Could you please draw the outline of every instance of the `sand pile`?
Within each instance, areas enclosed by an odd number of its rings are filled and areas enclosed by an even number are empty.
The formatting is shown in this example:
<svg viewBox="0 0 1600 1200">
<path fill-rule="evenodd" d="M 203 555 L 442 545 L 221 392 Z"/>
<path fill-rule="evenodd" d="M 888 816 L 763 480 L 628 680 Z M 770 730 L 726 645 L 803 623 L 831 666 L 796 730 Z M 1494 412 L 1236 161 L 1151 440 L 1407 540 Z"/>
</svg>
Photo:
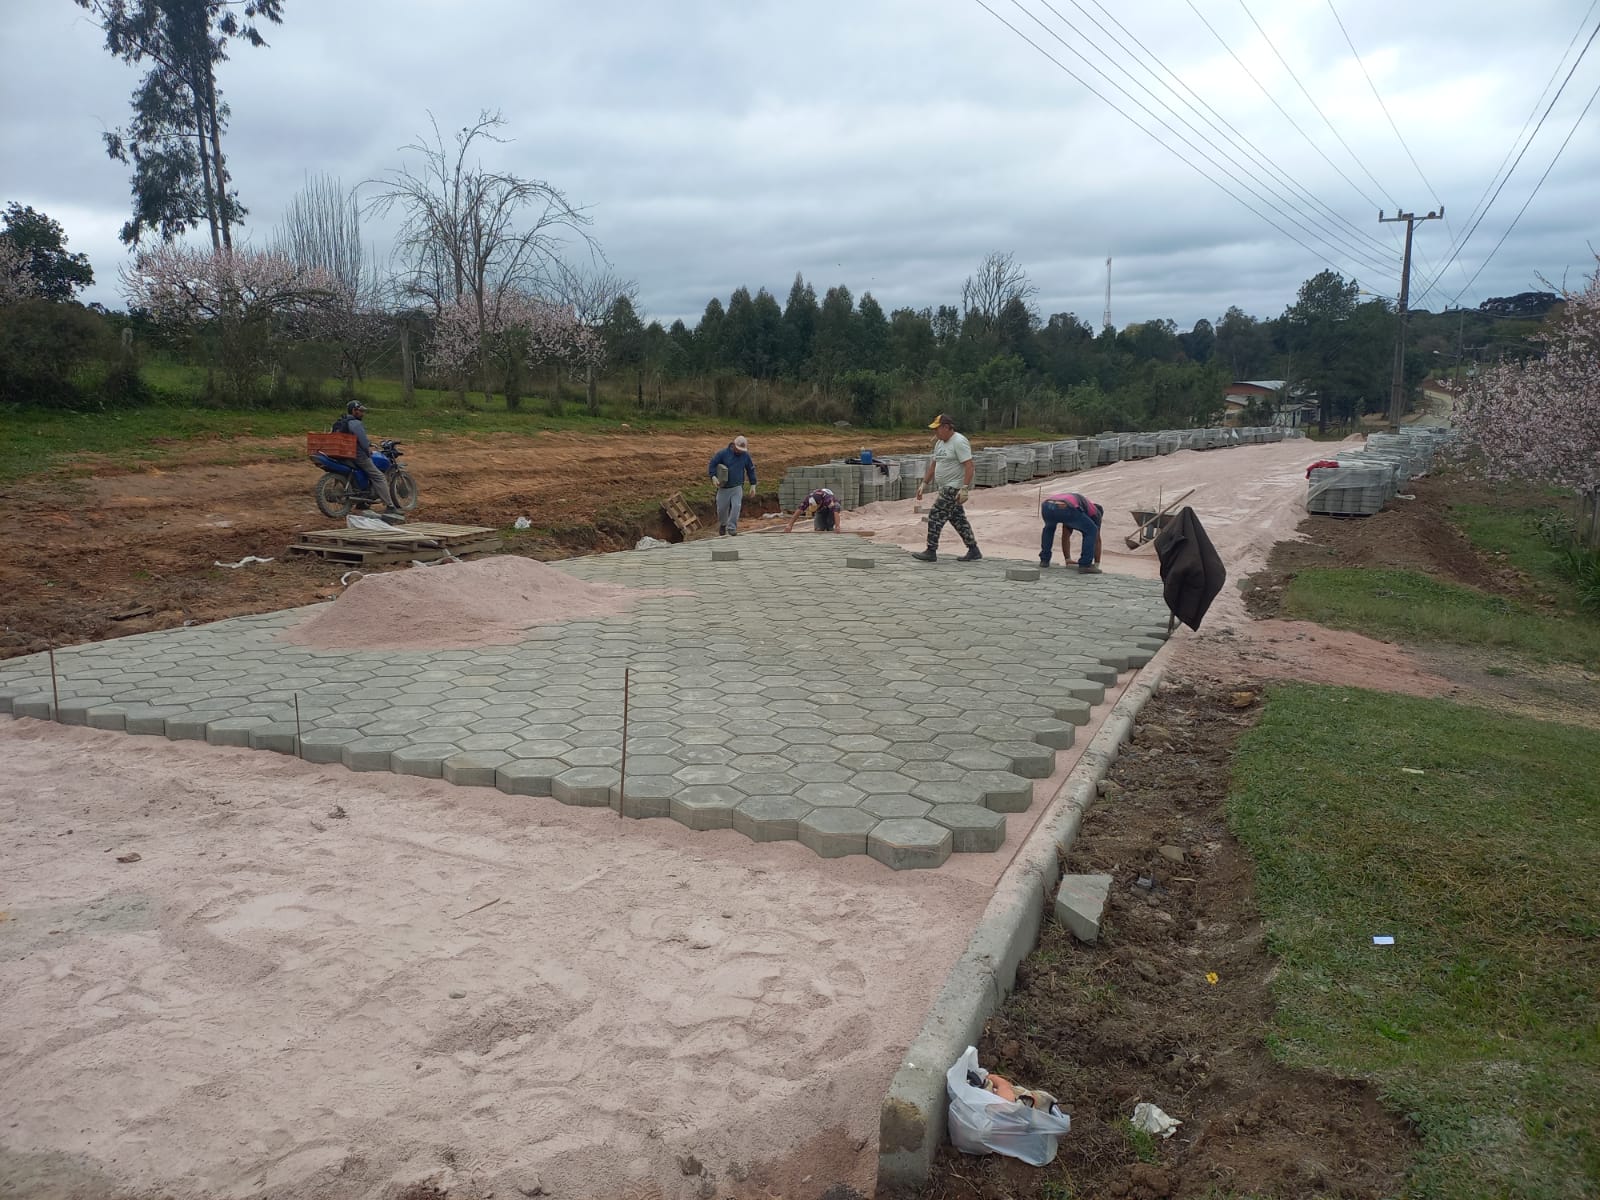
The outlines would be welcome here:
<svg viewBox="0 0 1600 1200">
<path fill-rule="evenodd" d="M 284 641 L 317 649 L 453 649 L 516 642 L 528 627 L 624 613 L 645 597 L 685 594 L 582 581 L 540 561 L 516 556 L 501 556 L 469 562 L 446 563 L 360 578 L 336 600 L 283 632 Z"/>
</svg>

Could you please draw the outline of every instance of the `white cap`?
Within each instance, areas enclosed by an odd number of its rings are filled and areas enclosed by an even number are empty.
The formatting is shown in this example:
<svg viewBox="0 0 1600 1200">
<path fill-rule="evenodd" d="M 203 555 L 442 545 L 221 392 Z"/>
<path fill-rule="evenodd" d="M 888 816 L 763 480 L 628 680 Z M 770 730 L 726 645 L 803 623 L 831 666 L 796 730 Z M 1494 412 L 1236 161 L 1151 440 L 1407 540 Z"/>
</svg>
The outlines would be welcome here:
<svg viewBox="0 0 1600 1200">
<path fill-rule="evenodd" d="M 740 435 L 733 440 L 734 447 L 740 450 L 746 450 L 748 447 L 746 436 Z"/>
</svg>

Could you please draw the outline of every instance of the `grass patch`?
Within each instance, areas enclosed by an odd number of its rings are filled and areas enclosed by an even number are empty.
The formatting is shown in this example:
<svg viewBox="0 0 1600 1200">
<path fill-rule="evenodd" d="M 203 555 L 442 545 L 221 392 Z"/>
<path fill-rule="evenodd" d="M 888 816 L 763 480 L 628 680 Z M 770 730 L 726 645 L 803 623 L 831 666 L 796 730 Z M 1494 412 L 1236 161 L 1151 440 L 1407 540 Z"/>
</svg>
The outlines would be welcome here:
<svg viewBox="0 0 1600 1200">
<path fill-rule="evenodd" d="M 1582 619 L 1569 619 L 1540 612 L 1519 602 L 1410 571 L 1349 568 L 1309 568 L 1298 572 L 1285 591 L 1284 615 L 1331 626 L 1410 641 L 1429 641 L 1506 649 L 1545 661 L 1571 661 L 1590 668 L 1600 665 L 1600 626 Z"/>
<path fill-rule="evenodd" d="M 1238 744 L 1229 822 L 1256 862 L 1258 892 L 1280 968 L 1273 1051 L 1290 1064 L 1371 1080 L 1422 1136 L 1407 1195 L 1446 1198 L 1514 1196 L 1550 1200 L 1600 1195 L 1600 925 L 1592 890 L 1600 874 L 1600 742 L 1591 731 L 1499 715 L 1453 704 L 1354 690 L 1292 685 L 1273 688 L 1261 722 Z M 1373 947 L 1374 934 L 1394 934 L 1393 947 Z"/>
<path fill-rule="evenodd" d="M 1551 515 L 1562 503 L 1562 494 L 1553 492 L 1540 503 L 1528 505 L 1488 505 L 1460 502 L 1449 505 L 1449 516 L 1475 546 L 1523 573 L 1565 609 L 1579 607 L 1580 596 L 1569 575 L 1562 570 L 1560 550 L 1541 534 L 1538 521 Z"/>
</svg>

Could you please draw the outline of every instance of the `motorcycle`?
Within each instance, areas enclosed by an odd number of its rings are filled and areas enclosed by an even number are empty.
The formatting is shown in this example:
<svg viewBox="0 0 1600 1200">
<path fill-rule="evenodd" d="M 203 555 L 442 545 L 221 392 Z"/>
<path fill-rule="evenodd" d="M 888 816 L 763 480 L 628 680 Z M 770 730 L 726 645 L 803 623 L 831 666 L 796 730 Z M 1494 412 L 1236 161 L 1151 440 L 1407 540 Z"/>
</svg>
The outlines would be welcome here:
<svg viewBox="0 0 1600 1200">
<path fill-rule="evenodd" d="M 379 499 L 366 472 L 358 467 L 354 459 L 335 457 L 320 451 L 311 454 L 311 461 L 325 472 L 316 484 L 314 492 L 318 508 L 325 516 L 336 519 L 348 516 L 353 509 L 377 503 Z M 372 455 L 373 465 L 383 473 L 396 504 L 404 513 L 411 513 L 418 505 L 418 488 L 414 478 L 399 464 L 403 451 L 395 440 L 384 440 Z"/>
</svg>

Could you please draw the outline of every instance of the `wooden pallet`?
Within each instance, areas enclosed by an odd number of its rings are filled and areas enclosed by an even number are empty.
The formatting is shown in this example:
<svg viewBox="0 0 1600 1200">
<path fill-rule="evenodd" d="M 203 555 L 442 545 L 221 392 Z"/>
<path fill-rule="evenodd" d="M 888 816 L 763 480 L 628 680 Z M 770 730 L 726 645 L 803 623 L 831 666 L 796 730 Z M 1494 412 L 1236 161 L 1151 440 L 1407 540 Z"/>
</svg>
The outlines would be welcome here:
<svg viewBox="0 0 1600 1200">
<path fill-rule="evenodd" d="M 407 561 L 434 561 L 447 557 L 459 557 L 500 549 L 501 535 L 495 528 L 431 523 L 414 523 L 381 530 L 366 530 L 347 527 L 303 532 L 287 552 L 292 555 L 314 555 L 331 561 L 359 566 L 374 566 Z"/>
<path fill-rule="evenodd" d="M 679 492 L 675 492 L 662 501 L 662 508 L 686 538 L 699 529 L 700 525 L 698 518 Z"/>
</svg>

